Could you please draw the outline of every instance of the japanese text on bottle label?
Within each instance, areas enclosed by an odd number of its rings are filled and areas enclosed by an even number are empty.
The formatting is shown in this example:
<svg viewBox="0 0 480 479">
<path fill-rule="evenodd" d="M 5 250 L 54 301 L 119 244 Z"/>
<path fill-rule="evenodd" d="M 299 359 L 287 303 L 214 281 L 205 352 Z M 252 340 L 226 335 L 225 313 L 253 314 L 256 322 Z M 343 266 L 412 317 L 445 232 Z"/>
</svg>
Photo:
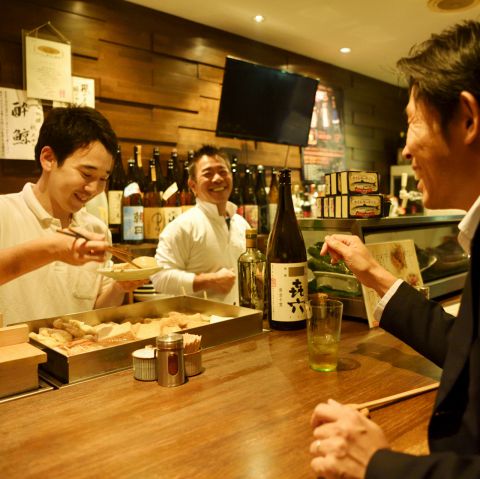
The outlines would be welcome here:
<svg viewBox="0 0 480 479">
<path fill-rule="evenodd" d="M 306 303 L 308 299 L 307 270 L 307 262 L 299 263 L 271 263 L 270 266 L 272 320 L 286 322 L 302 321 L 306 319 Z"/>
</svg>

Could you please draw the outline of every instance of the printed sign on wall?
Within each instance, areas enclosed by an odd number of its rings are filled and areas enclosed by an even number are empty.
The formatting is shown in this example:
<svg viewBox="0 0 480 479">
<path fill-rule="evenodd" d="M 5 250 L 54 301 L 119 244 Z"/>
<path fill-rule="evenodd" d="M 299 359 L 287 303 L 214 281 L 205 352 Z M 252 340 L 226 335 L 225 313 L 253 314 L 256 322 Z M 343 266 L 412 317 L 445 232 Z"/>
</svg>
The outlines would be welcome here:
<svg viewBox="0 0 480 479">
<path fill-rule="evenodd" d="M 34 160 L 34 148 L 37 141 L 40 128 L 43 122 L 44 117 L 41 102 L 36 99 L 28 98 L 26 91 L 6 88 L 0 88 L 0 157 L 9 159 Z"/>
</svg>

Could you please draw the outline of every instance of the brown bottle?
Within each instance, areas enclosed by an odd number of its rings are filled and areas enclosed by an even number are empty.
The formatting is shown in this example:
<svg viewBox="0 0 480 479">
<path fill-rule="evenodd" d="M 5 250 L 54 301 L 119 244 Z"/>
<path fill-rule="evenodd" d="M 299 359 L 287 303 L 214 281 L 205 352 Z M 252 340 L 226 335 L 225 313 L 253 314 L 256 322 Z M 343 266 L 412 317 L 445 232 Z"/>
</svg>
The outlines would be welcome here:
<svg viewBox="0 0 480 479">
<path fill-rule="evenodd" d="M 289 169 L 282 169 L 279 175 L 279 197 L 278 208 L 268 240 L 267 249 L 267 257 L 268 313 L 269 324 L 272 329 L 288 330 L 305 328 L 307 311 L 306 304 L 308 300 L 307 267 L 307 260 L 304 240 L 298 225 L 292 201 L 290 171 Z"/>
<path fill-rule="evenodd" d="M 277 172 L 275 168 L 272 168 L 271 174 L 271 178 L 268 196 L 269 212 L 269 231 L 273 227 L 273 223 L 275 218 L 278 204 L 279 189 L 278 184 Z"/>
<path fill-rule="evenodd" d="M 146 242 L 158 242 L 159 236 L 164 226 L 164 219 L 163 215 L 161 193 L 158 188 L 158 182 L 156 176 L 156 163 L 154 157 L 150 161 L 149 179 L 144 194 L 144 238 Z"/>
</svg>

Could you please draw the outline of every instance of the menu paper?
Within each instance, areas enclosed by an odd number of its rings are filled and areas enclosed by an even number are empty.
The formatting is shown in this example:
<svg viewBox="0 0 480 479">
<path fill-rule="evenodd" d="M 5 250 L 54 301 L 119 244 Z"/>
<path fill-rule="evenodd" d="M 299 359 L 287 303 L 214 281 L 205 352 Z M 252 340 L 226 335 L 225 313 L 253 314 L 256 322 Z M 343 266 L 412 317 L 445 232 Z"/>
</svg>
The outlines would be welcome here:
<svg viewBox="0 0 480 479">
<path fill-rule="evenodd" d="M 34 160 L 34 148 L 38 138 L 40 128 L 44 118 L 42 106 L 39 100 L 27 97 L 26 91 L 6 88 L 0 88 L 0 157 L 8 159 L 29 160 Z"/>
<path fill-rule="evenodd" d="M 423 282 L 413 240 L 409 239 L 389 242 L 366 244 L 367 248 L 378 263 L 391 273 L 398 278 L 402 279 L 413 286 L 423 286 Z M 368 322 L 370 327 L 378 326 L 378 322 L 374 317 L 374 311 L 381 298 L 374 290 L 362 285 L 363 297 L 367 315 Z"/>
<path fill-rule="evenodd" d="M 72 102 L 71 48 L 70 44 L 48 40 L 30 36 L 25 36 L 25 66 L 27 93 L 30 98 L 67 102 Z"/>
</svg>

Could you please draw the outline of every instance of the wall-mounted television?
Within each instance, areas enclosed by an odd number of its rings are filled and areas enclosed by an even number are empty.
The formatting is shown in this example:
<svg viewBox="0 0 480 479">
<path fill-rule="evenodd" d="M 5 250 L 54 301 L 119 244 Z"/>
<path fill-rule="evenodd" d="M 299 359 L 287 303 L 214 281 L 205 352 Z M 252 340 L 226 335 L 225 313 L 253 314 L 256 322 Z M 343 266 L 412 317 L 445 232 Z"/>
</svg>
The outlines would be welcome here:
<svg viewBox="0 0 480 479">
<path fill-rule="evenodd" d="M 227 56 L 226 61 L 216 131 L 216 136 L 303 146 L 307 144 L 318 80 L 305 76 L 233 58 Z"/>
</svg>

